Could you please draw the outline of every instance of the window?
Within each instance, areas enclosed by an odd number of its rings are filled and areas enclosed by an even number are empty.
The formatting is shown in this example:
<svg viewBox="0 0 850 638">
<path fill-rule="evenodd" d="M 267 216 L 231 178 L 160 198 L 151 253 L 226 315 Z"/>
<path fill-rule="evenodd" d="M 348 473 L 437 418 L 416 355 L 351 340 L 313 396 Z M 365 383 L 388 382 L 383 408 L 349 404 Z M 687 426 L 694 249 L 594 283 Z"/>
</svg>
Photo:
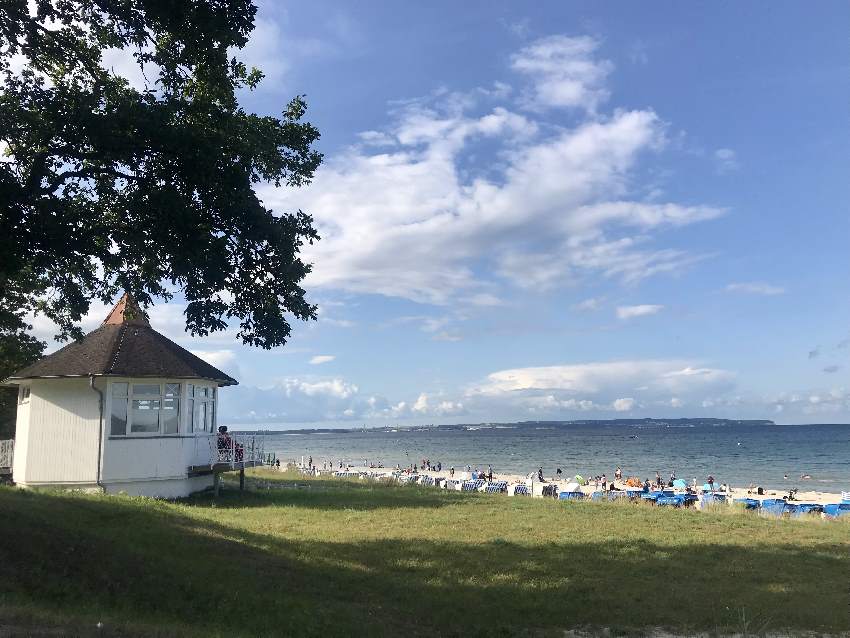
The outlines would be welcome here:
<svg viewBox="0 0 850 638">
<path fill-rule="evenodd" d="M 140 383 L 132 385 L 124 382 L 116 382 L 112 384 L 111 435 L 122 436 L 128 434 L 175 434 L 179 432 L 180 384 L 167 383 L 163 384 Z"/>
<path fill-rule="evenodd" d="M 127 419 L 128 397 L 129 383 L 112 383 L 111 419 L 110 434 L 122 436 L 127 434 Z"/>
<path fill-rule="evenodd" d="M 31 394 L 31 388 L 28 386 L 21 386 L 19 395 L 20 397 L 19 402 L 22 404 L 29 402 Z"/>
<path fill-rule="evenodd" d="M 189 393 L 189 418 L 191 430 L 195 432 L 203 432 L 214 433 L 216 428 L 215 419 L 215 388 L 203 386 L 191 385 L 188 387 Z"/>
</svg>

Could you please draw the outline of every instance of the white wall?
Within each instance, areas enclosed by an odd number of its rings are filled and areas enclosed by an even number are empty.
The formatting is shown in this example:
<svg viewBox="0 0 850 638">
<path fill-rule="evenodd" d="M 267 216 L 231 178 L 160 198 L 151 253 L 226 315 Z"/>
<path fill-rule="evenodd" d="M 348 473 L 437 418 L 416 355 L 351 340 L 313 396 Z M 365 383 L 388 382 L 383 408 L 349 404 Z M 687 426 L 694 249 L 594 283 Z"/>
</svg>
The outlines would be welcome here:
<svg viewBox="0 0 850 638">
<path fill-rule="evenodd" d="M 96 482 L 98 458 L 99 398 L 97 393 L 89 387 L 89 379 L 36 379 L 30 381 L 31 393 L 28 409 L 23 405 L 19 406 L 16 430 L 16 446 L 12 480 L 20 484 L 40 484 L 51 483 L 74 484 L 90 484 Z M 98 385 L 104 385 L 101 379 Z"/>
<path fill-rule="evenodd" d="M 215 446 L 215 438 L 203 433 L 187 432 L 186 380 L 163 379 L 158 382 L 182 383 L 180 431 L 177 435 L 133 436 L 110 436 L 111 381 L 124 381 L 132 383 L 132 379 L 95 379 L 95 384 L 104 393 L 103 422 L 101 427 L 98 393 L 90 388 L 88 378 L 36 379 L 26 382 L 32 387 L 29 402 L 18 405 L 13 480 L 23 486 L 55 486 L 95 488 L 97 480 L 99 431 L 103 427 L 103 449 L 101 481 L 110 493 L 125 492 L 129 494 L 168 497 L 185 496 L 212 484 L 212 476 L 188 478 L 188 466 L 209 464 Z"/>
<path fill-rule="evenodd" d="M 181 383 L 179 434 L 173 435 L 141 435 L 113 436 L 109 434 L 112 396 L 111 383 L 140 383 L 139 379 L 111 378 L 105 392 L 106 399 L 104 408 L 106 437 L 104 443 L 103 482 L 109 484 L 110 491 L 124 489 L 120 484 L 133 481 L 186 478 L 189 466 L 209 464 L 212 447 L 216 439 L 203 432 L 188 432 L 188 410 L 187 383 L 204 383 L 185 379 L 145 379 L 144 383 Z"/>
</svg>

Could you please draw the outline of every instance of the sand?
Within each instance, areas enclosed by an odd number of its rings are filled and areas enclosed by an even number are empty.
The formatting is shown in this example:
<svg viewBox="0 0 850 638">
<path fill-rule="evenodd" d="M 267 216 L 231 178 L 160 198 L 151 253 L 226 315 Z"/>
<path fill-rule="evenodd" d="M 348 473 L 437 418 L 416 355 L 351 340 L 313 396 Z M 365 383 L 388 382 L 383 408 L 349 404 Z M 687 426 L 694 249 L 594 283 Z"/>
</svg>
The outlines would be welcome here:
<svg viewBox="0 0 850 638">
<path fill-rule="evenodd" d="M 509 493 L 513 493 L 513 486 L 517 484 L 525 484 L 533 488 L 533 496 L 542 496 L 543 486 L 554 484 L 558 486 L 557 492 L 564 491 L 570 481 L 566 479 L 558 480 L 547 476 L 542 484 L 535 476 L 533 481 L 527 477 L 511 474 L 493 474 L 493 481 L 507 481 L 509 486 Z M 793 503 L 809 503 L 822 505 L 841 502 L 841 494 L 817 491 L 805 491 L 801 489 L 796 493 Z M 758 495 L 755 490 L 750 490 L 733 486 L 731 490 L 731 498 L 752 498 L 760 500 L 787 497 L 789 492 L 773 489 L 764 489 L 762 495 Z M 347 472 L 364 472 L 376 475 L 390 477 L 396 468 L 377 468 L 351 465 L 346 467 Z M 450 479 L 450 471 L 445 468 L 441 471 L 421 471 L 419 475 L 427 475 L 436 478 L 440 477 Z M 470 473 L 463 471 L 455 471 L 454 480 L 467 480 L 471 478 Z M 593 482 L 580 488 L 583 493 L 590 495 L 598 488 Z M 338 470 L 323 470 L 319 468 L 320 473 L 331 473 Z M 617 482 L 617 488 L 624 487 L 621 482 Z M 700 495 L 702 490 L 697 489 Z"/>
</svg>

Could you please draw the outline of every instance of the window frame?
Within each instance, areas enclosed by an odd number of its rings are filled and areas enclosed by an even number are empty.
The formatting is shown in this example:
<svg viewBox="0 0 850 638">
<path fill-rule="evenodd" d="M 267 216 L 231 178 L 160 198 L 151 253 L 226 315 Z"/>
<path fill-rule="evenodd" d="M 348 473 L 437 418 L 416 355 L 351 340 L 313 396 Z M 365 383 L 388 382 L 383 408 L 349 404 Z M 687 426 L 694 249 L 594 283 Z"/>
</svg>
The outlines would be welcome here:
<svg viewBox="0 0 850 638">
<path fill-rule="evenodd" d="M 18 405 L 22 405 L 29 404 L 31 400 L 31 386 L 27 384 L 27 385 L 20 385 Z"/>
<path fill-rule="evenodd" d="M 217 424 L 217 407 L 212 407 L 211 430 L 194 430 L 194 421 L 192 412 L 196 399 L 215 406 L 217 399 L 217 384 L 213 381 L 193 379 L 143 378 L 115 378 L 109 380 L 108 391 L 109 404 L 104 416 L 109 419 L 109 437 L 119 439 L 142 438 L 186 437 L 215 434 Z M 133 414 L 133 404 L 134 400 L 155 400 L 159 402 L 157 430 L 146 432 L 132 432 Z M 126 402 L 126 413 L 125 432 L 121 434 L 112 433 L 112 418 L 116 401 Z M 177 401 L 177 428 L 175 432 L 165 432 L 166 423 L 162 415 L 164 403 Z M 159 395 L 147 393 L 134 394 L 134 385 L 145 386 L 159 385 Z M 126 395 L 116 395 L 114 388 L 116 384 L 127 384 Z M 192 397 L 192 391 L 196 388 L 201 388 L 207 392 L 205 397 Z M 169 393 L 166 386 L 179 386 L 179 391 Z"/>
</svg>

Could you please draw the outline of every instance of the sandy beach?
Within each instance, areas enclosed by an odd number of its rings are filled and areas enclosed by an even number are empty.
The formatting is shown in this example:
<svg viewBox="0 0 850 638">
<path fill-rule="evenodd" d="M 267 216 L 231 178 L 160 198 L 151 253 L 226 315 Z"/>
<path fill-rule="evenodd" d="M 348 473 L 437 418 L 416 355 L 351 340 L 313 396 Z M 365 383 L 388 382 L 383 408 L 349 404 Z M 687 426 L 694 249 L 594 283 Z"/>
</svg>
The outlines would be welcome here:
<svg viewBox="0 0 850 638">
<path fill-rule="evenodd" d="M 499 474 L 494 472 L 493 481 L 506 481 L 509 487 L 508 493 L 513 495 L 513 485 L 524 484 L 531 488 L 533 496 L 542 497 L 545 485 L 557 485 L 557 492 L 564 491 L 571 480 L 544 476 L 544 482 L 514 474 Z M 795 495 L 794 502 L 824 505 L 841 502 L 841 494 L 821 491 L 800 489 Z M 756 491 L 747 488 L 731 486 L 731 490 L 726 492 L 716 489 L 718 494 L 729 493 L 733 499 L 744 498 L 751 498 L 759 500 L 788 497 L 788 491 L 773 489 L 764 489 L 760 496 Z M 342 470 L 357 473 L 361 472 L 381 477 L 391 477 L 396 468 L 383 468 L 349 465 Z M 432 470 L 417 473 L 437 478 L 460 480 L 471 480 L 471 472 L 455 470 L 454 476 L 450 477 L 450 470 L 444 468 L 440 471 Z M 598 489 L 592 480 L 590 484 L 580 486 L 580 491 L 589 496 Z M 316 470 L 322 474 L 329 474 L 340 471 L 338 467 L 333 470 L 320 467 Z M 616 489 L 625 489 L 625 485 L 617 480 Z M 701 494 L 702 490 L 698 488 L 697 493 Z"/>
</svg>

